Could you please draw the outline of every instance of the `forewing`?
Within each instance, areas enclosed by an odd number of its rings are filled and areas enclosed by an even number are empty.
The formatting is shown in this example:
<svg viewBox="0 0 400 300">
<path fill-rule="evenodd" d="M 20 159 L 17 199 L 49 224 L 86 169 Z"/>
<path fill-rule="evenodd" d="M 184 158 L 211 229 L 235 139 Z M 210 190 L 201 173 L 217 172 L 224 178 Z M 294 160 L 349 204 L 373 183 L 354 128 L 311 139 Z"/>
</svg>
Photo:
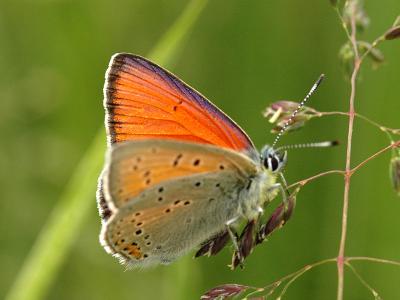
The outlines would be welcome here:
<svg viewBox="0 0 400 300">
<path fill-rule="evenodd" d="M 106 74 L 106 82 L 104 90 L 106 115 L 106 124 L 110 143 L 147 138 L 157 138 L 170 139 L 200 143 L 211 144 L 244 152 L 254 152 L 254 147 L 251 141 L 241 128 L 206 98 L 172 74 L 155 64 L 142 57 L 130 54 L 121 53 L 113 56 Z"/>
</svg>

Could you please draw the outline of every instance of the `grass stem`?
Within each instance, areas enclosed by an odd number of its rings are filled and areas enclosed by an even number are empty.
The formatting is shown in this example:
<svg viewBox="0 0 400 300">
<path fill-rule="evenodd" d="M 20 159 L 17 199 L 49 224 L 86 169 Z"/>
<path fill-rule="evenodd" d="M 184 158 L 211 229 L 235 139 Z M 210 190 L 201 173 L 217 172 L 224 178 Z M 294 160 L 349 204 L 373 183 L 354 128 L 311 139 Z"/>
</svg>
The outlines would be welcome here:
<svg viewBox="0 0 400 300">
<path fill-rule="evenodd" d="M 34 300 L 44 298 L 56 277 L 59 270 L 73 245 L 79 231 L 91 209 L 95 209 L 95 195 L 97 183 L 97 178 L 102 168 L 106 142 L 104 129 L 101 128 L 78 164 L 69 182 L 42 229 L 29 253 L 6 298 L 8 300 L 22 300 L 27 299 Z M 206 4 L 208 0 L 191 0 L 181 14 L 161 38 L 149 55 L 150 59 L 164 65 L 168 64 L 173 56 L 182 45 L 189 31 L 195 23 Z M 181 280 L 180 284 L 184 287 L 186 283 Z M 188 268 L 187 262 L 183 267 Z M 186 273 L 185 269 L 180 272 Z M 187 275 L 184 279 L 189 280 Z"/>
</svg>

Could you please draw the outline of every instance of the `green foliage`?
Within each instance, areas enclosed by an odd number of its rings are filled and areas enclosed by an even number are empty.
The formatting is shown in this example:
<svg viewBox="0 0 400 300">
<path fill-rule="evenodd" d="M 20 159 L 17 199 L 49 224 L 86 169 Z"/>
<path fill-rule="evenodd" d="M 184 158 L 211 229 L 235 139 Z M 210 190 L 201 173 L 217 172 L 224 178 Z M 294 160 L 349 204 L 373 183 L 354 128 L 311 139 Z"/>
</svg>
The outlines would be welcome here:
<svg viewBox="0 0 400 300">
<path fill-rule="evenodd" d="M 179 16 L 187 1 L 43 1 L 1 1 L 0 6 L 0 91 L 1 95 L 0 128 L 2 143 L 0 150 L 0 180 L 2 189 L 0 255 L 0 298 L 4 298 L 12 286 L 28 299 L 196 299 L 208 289 L 224 283 L 263 286 L 312 262 L 336 255 L 340 231 L 339 227 L 343 189 L 342 177 L 327 177 L 308 185 L 298 194 L 296 210 L 289 223 L 248 256 L 244 270 L 229 271 L 226 264 L 232 254 L 225 250 L 217 257 L 192 260 L 189 256 L 170 266 L 141 271 L 124 272 L 123 268 L 102 249 L 98 241 L 100 222 L 95 205 L 95 184 L 104 154 L 105 138 L 97 129 L 103 125 L 102 90 L 104 73 L 111 55 L 116 52 L 129 52 L 145 55 Z M 240 124 L 259 146 L 272 142 L 271 127 L 260 113 L 269 103 L 281 99 L 300 100 L 318 75 L 323 72 L 328 76 L 309 105 L 321 111 L 347 111 L 349 90 L 336 54 L 345 40 L 329 1 L 304 2 L 300 1 L 212 1 L 192 25 L 206 1 L 198 1 L 191 14 L 187 14 L 178 24 L 194 27 L 185 38 L 185 46 L 178 51 L 173 50 L 177 42 L 165 39 L 150 58 L 167 67 L 166 60 L 171 58 L 177 64 L 170 69 L 207 96 Z M 392 190 L 387 168 L 390 157 L 388 153 L 374 160 L 352 180 L 347 253 L 399 259 L 400 243 L 398 236 L 400 201 Z M 399 43 L 397 39 L 380 47 L 385 52 L 385 63 L 377 70 L 363 69 L 359 84 L 356 109 L 389 127 L 399 128 L 398 107 Z M 325 150 L 298 150 L 290 152 L 285 175 L 289 184 L 326 170 L 343 169 L 344 147 Z M 333 265 L 311 271 L 295 282 L 285 295 L 285 299 L 328 299 L 333 299 L 336 292 L 336 270 Z M 283 137 L 282 144 L 335 139 L 346 141 L 347 119 L 338 117 L 315 119 L 300 131 Z M 370 18 L 368 30 L 361 36 L 362 40 L 370 40 L 387 30 L 400 11 L 400 3 L 396 0 L 366 1 L 365 6 Z M 400 293 L 400 287 L 391 280 L 399 276 L 399 269 L 357 262 L 357 269 L 384 299 L 395 299 Z M 388 144 L 384 135 L 371 133 L 374 128 L 356 119 L 353 153 L 354 165 Z M 345 299 L 364 299 L 371 296 L 350 272 L 346 280 Z M 180 28 L 169 36 L 180 39 L 184 35 Z M 397 28 L 388 37 L 397 36 Z"/>
</svg>

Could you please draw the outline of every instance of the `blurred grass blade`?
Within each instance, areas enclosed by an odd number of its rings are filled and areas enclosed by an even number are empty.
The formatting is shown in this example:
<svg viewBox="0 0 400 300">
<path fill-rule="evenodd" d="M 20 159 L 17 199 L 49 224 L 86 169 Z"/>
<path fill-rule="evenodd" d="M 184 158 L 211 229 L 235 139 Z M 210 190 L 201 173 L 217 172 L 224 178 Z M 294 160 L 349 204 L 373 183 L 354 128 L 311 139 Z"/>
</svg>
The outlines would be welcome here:
<svg viewBox="0 0 400 300">
<path fill-rule="evenodd" d="M 155 61 L 160 64 L 164 65 L 164 66 L 170 63 L 177 51 L 179 46 L 178 44 L 182 44 L 185 39 L 185 36 L 187 36 L 188 31 L 193 25 L 198 18 L 203 9 L 207 3 L 208 0 L 192 0 L 187 6 L 180 17 L 176 21 L 172 27 L 168 30 L 158 43 L 152 50 L 149 54 L 148 58 Z"/>
<path fill-rule="evenodd" d="M 56 274 L 70 249 L 80 227 L 83 223 L 85 217 L 94 206 L 94 200 L 93 195 L 96 184 L 96 179 L 102 167 L 105 147 L 105 136 L 102 130 L 97 136 L 78 165 L 70 181 L 61 198 L 53 210 L 37 239 L 28 256 L 7 298 L 5 298 L 10 300 L 25 299 L 41 299 L 44 295 L 57 275 Z"/>
<path fill-rule="evenodd" d="M 7 296 L 6 300 L 37 299 L 42 299 L 55 279 L 58 271 L 72 246 L 78 232 L 90 210 L 94 208 L 95 202 L 94 198 L 97 184 L 97 178 L 102 168 L 106 141 L 103 127 L 94 140 L 79 163 L 59 201 L 56 205 L 38 237 Z M 184 39 L 206 5 L 207 0 L 192 0 L 150 53 L 149 58 L 163 65 L 168 64 L 174 54 L 182 44 Z"/>
</svg>

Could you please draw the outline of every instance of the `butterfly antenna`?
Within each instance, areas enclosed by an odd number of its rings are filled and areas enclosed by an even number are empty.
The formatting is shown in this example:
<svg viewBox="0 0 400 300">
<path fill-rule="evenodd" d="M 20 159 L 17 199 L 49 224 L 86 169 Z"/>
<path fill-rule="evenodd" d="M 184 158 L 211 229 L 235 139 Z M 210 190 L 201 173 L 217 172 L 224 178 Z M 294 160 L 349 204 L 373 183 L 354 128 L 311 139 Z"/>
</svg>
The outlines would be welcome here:
<svg viewBox="0 0 400 300">
<path fill-rule="evenodd" d="M 307 143 L 301 144 L 287 145 L 277 148 L 276 151 L 278 151 L 290 149 L 309 148 L 323 148 L 330 147 L 334 146 L 339 145 L 339 142 L 335 140 L 336 141 L 327 141 L 321 142 Z"/>
<path fill-rule="evenodd" d="M 326 75 L 322 74 L 321 74 L 317 81 L 314 84 L 308 93 L 305 97 L 300 103 L 296 109 L 292 114 L 288 120 L 284 125 L 276 137 L 272 145 L 272 147 L 274 147 L 288 127 L 292 122 L 294 118 L 307 101 L 315 91 L 318 87 Z"/>
</svg>

